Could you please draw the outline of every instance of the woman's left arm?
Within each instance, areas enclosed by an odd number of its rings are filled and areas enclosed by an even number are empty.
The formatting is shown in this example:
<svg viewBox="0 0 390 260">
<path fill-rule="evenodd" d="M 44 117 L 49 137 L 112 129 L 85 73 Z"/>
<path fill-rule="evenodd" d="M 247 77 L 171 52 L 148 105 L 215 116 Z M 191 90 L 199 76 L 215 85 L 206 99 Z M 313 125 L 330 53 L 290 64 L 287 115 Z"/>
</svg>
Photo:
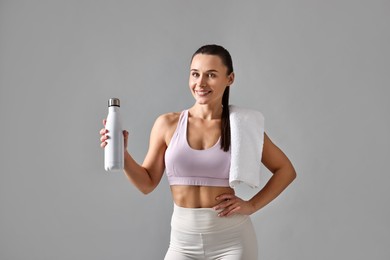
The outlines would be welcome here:
<svg viewBox="0 0 390 260">
<path fill-rule="evenodd" d="M 266 168 L 270 170 L 273 175 L 262 189 L 248 201 L 245 201 L 232 194 L 222 194 L 215 199 L 221 203 L 213 208 L 217 210 L 222 209 L 224 210 L 219 213 L 219 216 L 228 216 L 237 213 L 248 215 L 252 214 L 265 206 L 277 197 L 296 177 L 296 173 L 292 164 L 286 155 L 272 142 L 268 136 L 264 132 L 264 140 L 262 158 L 262 162 Z"/>
</svg>

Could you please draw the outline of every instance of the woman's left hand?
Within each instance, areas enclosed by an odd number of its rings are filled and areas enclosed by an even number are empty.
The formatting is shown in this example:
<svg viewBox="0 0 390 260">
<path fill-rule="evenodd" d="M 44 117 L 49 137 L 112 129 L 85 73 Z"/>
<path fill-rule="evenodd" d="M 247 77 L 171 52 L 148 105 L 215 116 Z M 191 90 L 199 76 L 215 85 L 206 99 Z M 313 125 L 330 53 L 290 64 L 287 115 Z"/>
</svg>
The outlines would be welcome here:
<svg viewBox="0 0 390 260">
<path fill-rule="evenodd" d="M 251 215 L 254 211 L 254 207 L 250 202 L 242 200 L 242 199 L 238 197 L 233 194 L 222 194 L 218 196 L 217 195 L 216 199 L 219 203 L 215 206 L 212 208 L 215 210 L 221 210 L 217 216 L 224 217 L 230 216 L 234 214 Z"/>
</svg>

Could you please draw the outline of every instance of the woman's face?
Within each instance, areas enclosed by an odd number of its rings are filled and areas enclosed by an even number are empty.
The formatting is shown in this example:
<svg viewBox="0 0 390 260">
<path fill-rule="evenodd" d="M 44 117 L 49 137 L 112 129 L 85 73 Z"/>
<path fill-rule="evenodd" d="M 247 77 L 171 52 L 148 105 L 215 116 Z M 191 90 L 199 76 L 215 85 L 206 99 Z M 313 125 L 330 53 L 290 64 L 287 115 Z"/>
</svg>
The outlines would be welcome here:
<svg viewBox="0 0 390 260">
<path fill-rule="evenodd" d="M 193 57 L 191 64 L 190 70 L 189 85 L 191 91 L 197 103 L 202 104 L 222 104 L 222 97 L 226 87 L 231 85 L 234 80 L 234 72 L 227 76 L 227 68 L 222 62 L 219 56 L 213 55 L 202 54 L 198 54 Z"/>
</svg>

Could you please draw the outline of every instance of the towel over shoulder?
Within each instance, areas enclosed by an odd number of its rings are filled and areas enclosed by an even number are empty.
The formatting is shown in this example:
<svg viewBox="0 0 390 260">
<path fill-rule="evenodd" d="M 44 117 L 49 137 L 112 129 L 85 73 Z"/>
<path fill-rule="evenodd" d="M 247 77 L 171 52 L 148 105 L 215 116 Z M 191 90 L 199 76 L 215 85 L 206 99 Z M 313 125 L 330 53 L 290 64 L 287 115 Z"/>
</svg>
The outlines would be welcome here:
<svg viewBox="0 0 390 260">
<path fill-rule="evenodd" d="M 229 177 L 229 185 L 233 188 L 240 183 L 244 183 L 253 188 L 258 188 L 260 185 L 260 176 L 261 162 L 264 139 L 264 117 L 262 113 L 256 110 L 239 107 L 234 105 L 229 105 L 230 115 L 231 141 L 231 161 Z"/>
</svg>

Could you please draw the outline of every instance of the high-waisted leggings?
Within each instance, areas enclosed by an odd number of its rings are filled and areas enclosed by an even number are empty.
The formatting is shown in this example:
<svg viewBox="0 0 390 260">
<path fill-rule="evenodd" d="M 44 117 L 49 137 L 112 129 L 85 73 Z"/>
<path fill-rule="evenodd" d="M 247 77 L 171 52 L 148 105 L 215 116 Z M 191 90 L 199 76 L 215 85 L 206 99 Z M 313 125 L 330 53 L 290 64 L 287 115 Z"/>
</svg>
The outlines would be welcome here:
<svg viewBox="0 0 390 260">
<path fill-rule="evenodd" d="M 257 240 L 253 225 L 249 216 L 241 215 L 237 214 L 229 217 L 217 217 L 218 212 L 210 208 L 185 208 L 174 205 L 174 209 L 171 222 L 171 238 L 169 247 L 165 257 L 165 260 L 224 260 L 258 260 Z"/>
</svg>

